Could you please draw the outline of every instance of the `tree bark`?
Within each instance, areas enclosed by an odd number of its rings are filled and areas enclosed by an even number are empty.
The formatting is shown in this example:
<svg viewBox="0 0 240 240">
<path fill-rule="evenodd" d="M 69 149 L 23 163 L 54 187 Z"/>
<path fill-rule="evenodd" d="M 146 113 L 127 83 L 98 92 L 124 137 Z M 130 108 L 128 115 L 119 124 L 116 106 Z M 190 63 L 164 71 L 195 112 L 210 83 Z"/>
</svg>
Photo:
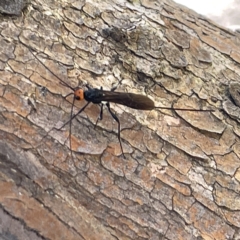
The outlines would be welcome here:
<svg viewBox="0 0 240 240">
<path fill-rule="evenodd" d="M 240 239 L 240 166 L 239 91 L 240 59 L 239 34 L 226 29 L 186 8 L 171 1 L 127 1 L 33 0 L 19 17 L 2 16 L 0 23 L 1 34 L 0 69 L 0 193 L 1 237 L 5 239 L 180 239 L 188 240 L 203 239 Z M 117 91 L 137 93 L 147 95 L 160 107 L 212 109 L 216 112 L 195 112 L 155 109 L 151 111 L 142 111 L 111 103 L 111 108 L 119 118 L 121 125 L 121 136 L 125 158 L 123 158 L 117 136 L 117 124 L 105 107 L 102 121 L 94 128 L 101 107 L 92 103 L 73 121 L 71 133 L 73 157 L 69 145 L 69 124 L 58 130 L 70 117 L 72 96 L 64 97 L 73 91 L 62 84 L 58 77 L 73 88 L 88 86 L 108 90 L 117 85 Z M 86 101 L 75 101 L 74 113 L 84 105 Z"/>
</svg>

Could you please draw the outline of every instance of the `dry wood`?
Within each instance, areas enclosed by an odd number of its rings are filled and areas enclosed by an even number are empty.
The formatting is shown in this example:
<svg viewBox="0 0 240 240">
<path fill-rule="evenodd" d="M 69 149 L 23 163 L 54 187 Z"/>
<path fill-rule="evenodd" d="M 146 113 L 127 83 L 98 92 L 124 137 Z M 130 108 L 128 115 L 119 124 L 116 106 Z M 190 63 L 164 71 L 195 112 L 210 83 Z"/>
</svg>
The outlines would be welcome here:
<svg viewBox="0 0 240 240">
<path fill-rule="evenodd" d="M 169 0 L 160 1 L 128 1 L 32 0 L 21 15 L 16 17 L 2 16 L 0 23 L 0 199 L 1 230 L 0 235 L 3 239 L 144 239 L 182 239 L 186 240 L 213 239 L 240 239 L 240 140 L 238 94 L 234 86 L 239 86 L 240 60 L 239 35 Z M 108 90 L 119 83 L 118 91 L 146 94 L 159 106 L 172 106 L 186 108 L 216 109 L 215 113 L 203 112 L 187 112 L 163 110 L 141 111 L 114 104 L 110 105 L 121 121 L 123 148 L 127 159 L 122 158 L 117 136 L 117 125 L 108 112 L 104 110 L 104 118 L 94 130 L 100 107 L 92 104 L 73 122 L 72 137 L 74 160 L 71 159 L 68 136 L 69 126 L 60 131 L 55 130 L 70 118 L 71 97 L 63 98 L 71 91 L 59 83 L 58 79 L 36 60 L 29 49 L 54 73 L 73 87 L 88 85 Z M 76 103 L 75 111 L 86 103 Z"/>
</svg>

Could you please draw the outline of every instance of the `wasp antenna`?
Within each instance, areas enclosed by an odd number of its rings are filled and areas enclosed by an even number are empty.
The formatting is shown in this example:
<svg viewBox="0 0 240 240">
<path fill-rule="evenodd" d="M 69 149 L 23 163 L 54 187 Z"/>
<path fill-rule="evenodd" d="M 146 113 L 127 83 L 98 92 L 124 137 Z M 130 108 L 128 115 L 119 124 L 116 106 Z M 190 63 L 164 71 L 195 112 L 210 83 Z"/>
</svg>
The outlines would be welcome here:
<svg viewBox="0 0 240 240">
<path fill-rule="evenodd" d="M 171 110 L 186 111 L 193 111 L 208 112 L 213 112 L 216 110 L 210 109 L 188 109 L 180 108 L 166 107 L 156 107 L 154 108 L 160 109 Z"/>
<path fill-rule="evenodd" d="M 59 83 L 64 86 L 69 88 L 74 91 L 76 90 L 65 82 L 63 80 L 62 82 L 60 81 Z M 60 79 L 59 78 L 59 80 L 60 80 Z"/>
<path fill-rule="evenodd" d="M 68 96 L 73 95 L 75 94 L 71 92 L 72 93 L 70 93 L 63 97 L 66 99 Z"/>
<path fill-rule="evenodd" d="M 38 56 L 34 54 L 31 48 L 30 46 L 30 48 L 23 43 L 22 43 L 27 49 L 28 47 L 28 49 L 36 60 L 44 67 L 54 76 L 59 80 L 62 84 L 63 85 L 69 88 L 74 91 L 75 89 L 61 79 L 51 70 L 37 57 Z"/>
<path fill-rule="evenodd" d="M 72 128 L 72 124 L 73 110 L 75 99 L 74 97 L 73 99 L 71 109 L 71 116 L 70 121 L 69 136 L 69 145 L 71 153 L 71 157 L 73 164 L 74 162 L 73 158 L 72 143 L 71 134 L 72 134 L 71 130 Z"/>
</svg>

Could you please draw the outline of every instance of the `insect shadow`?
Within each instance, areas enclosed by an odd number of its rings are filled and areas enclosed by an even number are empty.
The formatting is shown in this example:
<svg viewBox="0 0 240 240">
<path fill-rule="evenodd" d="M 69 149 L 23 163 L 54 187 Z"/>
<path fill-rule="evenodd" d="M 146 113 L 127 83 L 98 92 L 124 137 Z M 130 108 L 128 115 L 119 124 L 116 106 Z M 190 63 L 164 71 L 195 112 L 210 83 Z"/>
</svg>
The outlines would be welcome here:
<svg viewBox="0 0 240 240">
<path fill-rule="evenodd" d="M 91 103 L 100 105 L 100 113 L 95 125 L 96 126 L 99 120 L 102 120 L 103 116 L 103 110 L 104 102 L 106 102 L 106 105 L 109 112 L 118 125 L 118 130 L 117 135 L 123 157 L 125 158 L 120 134 L 121 130 L 121 125 L 119 120 L 116 114 L 112 111 L 110 107 L 110 103 L 114 103 L 126 106 L 134 109 L 143 110 L 148 110 L 146 111 L 152 110 L 156 108 L 161 109 L 173 110 L 186 111 L 192 111 L 197 112 L 195 111 L 206 112 L 212 112 L 215 110 L 207 109 L 206 110 L 200 109 L 189 109 L 181 108 L 165 107 L 161 107 L 155 106 L 155 102 L 147 96 L 140 94 L 120 92 L 115 92 L 116 86 L 109 91 L 103 90 L 101 86 L 100 89 L 90 87 L 86 84 L 87 90 L 85 90 L 79 87 L 74 88 L 61 79 L 52 71 L 29 49 L 33 56 L 54 76 L 58 79 L 63 86 L 67 87 L 73 91 L 64 97 L 66 98 L 71 95 L 73 95 L 73 99 L 71 109 L 71 115 L 70 119 L 61 126 L 58 130 L 62 129 L 62 128 L 68 124 L 70 124 L 69 139 L 72 160 L 73 158 L 71 137 L 72 120 L 77 117 L 80 113 L 84 111 L 87 106 Z M 80 101 L 85 99 L 87 102 L 77 113 L 73 115 L 73 109 L 75 101 Z"/>
</svg>

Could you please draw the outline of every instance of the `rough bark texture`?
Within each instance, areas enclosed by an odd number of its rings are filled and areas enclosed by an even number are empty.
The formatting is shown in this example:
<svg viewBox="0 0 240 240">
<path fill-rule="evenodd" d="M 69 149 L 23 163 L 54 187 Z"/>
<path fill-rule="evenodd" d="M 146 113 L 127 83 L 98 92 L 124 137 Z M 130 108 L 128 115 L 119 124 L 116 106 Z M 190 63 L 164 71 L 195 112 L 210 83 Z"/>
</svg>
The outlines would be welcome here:
<svg viewBox="0 0 240 240">
<path fill-rule="evenodd" d="M 0 22 L 0 209 L 0 239 L 175 239 L 193 240 L 208 239 L 240 239 L 240 155 L 239 100 L 240 52 L 238 36 L 197 14 L 170 1 L 153 1 L 147 0 L 127 1 L 33 0 L 19 17 L 2 16 Z M 203 112 L 187 112 L 163 110 L 140 111 L 117 105 L 110 105 L 121 121 L 123 147 L 127 159 L 122 158 L 117 136 L 117 125 L 105 108 L 103 121 L 94 129 L 100 106 L 92 104 L 73 122 L 72 137 L 73 161 L 70 154 L 68 137 L 69 126 L 56 131 L 70 117 L 71 97 L 63 98 L 72 91 L 60 83 L 32 54 L 29 49 L 52 71 L 73 87 L 88 85 L 107 90 L 119 82 L 119 91 L 147 94 L 154 100 L 157 106 L 170 106 L 188 108 L 215 109 L 215 113 Z M 86 102 L 76 103 L 75 113 Z"/>
</svg>

